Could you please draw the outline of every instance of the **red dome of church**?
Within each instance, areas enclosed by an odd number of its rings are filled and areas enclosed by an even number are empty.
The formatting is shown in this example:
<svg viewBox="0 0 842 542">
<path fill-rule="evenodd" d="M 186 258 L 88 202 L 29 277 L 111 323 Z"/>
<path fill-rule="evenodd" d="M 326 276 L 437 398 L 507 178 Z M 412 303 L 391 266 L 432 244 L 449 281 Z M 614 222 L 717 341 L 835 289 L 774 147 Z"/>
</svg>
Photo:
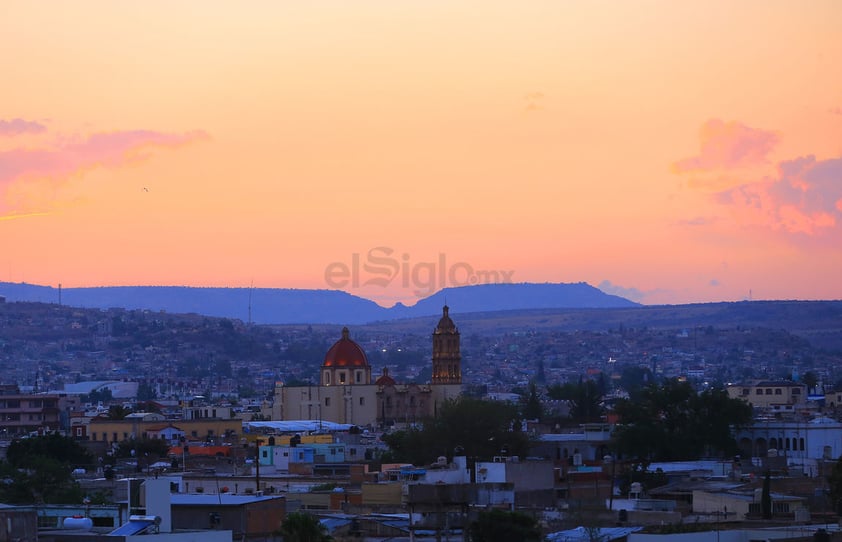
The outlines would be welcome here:
<svg viewBox="0 0 842 542">
<path fill-rule="evenodd" d="M 342 338 L 335 343 L 328 351 L 325 357 L 323 367 L 368 367 L 369 365 L 364 352 L 360 346 L 354 341 L 349 338 L 349 331 L 346 326 L 342 331 Z"/>
</svg>

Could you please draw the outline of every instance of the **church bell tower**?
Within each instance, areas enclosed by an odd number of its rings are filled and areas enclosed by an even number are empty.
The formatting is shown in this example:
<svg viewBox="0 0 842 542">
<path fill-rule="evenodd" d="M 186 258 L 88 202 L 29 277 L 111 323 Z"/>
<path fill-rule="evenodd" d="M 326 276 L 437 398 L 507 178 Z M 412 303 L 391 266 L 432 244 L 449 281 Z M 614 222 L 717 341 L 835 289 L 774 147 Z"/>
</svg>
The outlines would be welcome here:
<svg viewBox="0 0 842 542">
<path fill-rule="evenodd" d="M 443 314 L 434 331 L 432 337 L 433 346 L 432 351 L 432 384 L 461 384 L 462 374 L 461 370 L 460 333 L 449 315 L 449 308 L 446 304 L 443 308 Z"/>
</svg>

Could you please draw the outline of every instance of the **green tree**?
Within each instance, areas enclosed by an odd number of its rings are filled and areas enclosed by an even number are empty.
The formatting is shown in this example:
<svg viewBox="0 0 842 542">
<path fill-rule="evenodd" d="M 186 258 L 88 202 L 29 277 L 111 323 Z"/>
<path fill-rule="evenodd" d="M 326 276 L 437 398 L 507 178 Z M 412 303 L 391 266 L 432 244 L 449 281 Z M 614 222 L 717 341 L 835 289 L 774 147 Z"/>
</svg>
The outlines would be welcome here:
<svg viewBox="0 0 842 542">
<path fill-rule="evenodd" d="M 70 504 L 81 503 L 83 492 L 71 474 L 73 467 L 87 467 L 93 465 L 93 456 L 73 439 L 56 434 L 50 435 L 35 437 L 13 441 L 9 446 L 6 460 L 0 463 L 0 478 L 4 483 L 0 484 L 0 502 L 15 504 L 48 503 L 63 503 Z"/>
<path fill-rule="evenodd" d="M 761 508 L 763 519 L 771 519 L 772 517 L 771 483 L 771 476 L 769 471 L 767 470 L 764 477 L 761 496 Z"/>
<path fill-rule="evenodd" d="M 509 542 L 513 541 L 530 542 L 541 542 L 541 533 L 534 518 L 525 514 L 494 509 L 480 512 L 477 520 L 470 524 L 468 528 L 468 537 L 471 542 Z"/>
<path fill-rule="evenodd" d="M 731 399 L 724 390 L 708 390 L 698 395 L 689 383 L 671 379 L 660 385 L 652 384 L 643 388 L 630 399 L 619 401 L 614 409 L 621 419 L 614 433 L 618 449 L 623 454 L 643 461 L 692 459 L 711 454 L 731 455 L 737 451 L 737 445 L 732 434 L 732 428 L 741 426 L 751 421 L 751 406 L 739 399 Z"/>
<path fill-rule="evenodd" d="M 108 418 L 112 420 L 120 420 L 124 419 L 127 415 L 132 413 L 132 410 L 121 405 L 111 405 L 108 410 Z"/>
<path fill-rule="evenodd" d="M 842 515 L 842 455 L 837 460 L 832 469 L 831 473 L 827 478 L 829 489 L 829 497 L 834 511 L 838 514 Z"/>
<path fill-rule="evenodd" d="M 315 516 L 299 512 L 294 512 L 287 515 L 280 527 L 278 534 L 282 535 L 285 542 L 327 542 L 334 539 L 327 534 L 326 529 Z"/>
<path fill-rule="evenodd" d="M 523 418 L 532 420 L 536 419 L 540 420 L 543 416 L 543 406 L 537 392 L 537 388 L 535 382 L 530 382 L 528 395 L 523 405 Z"/>
<path fill-rule="evenodd" d="M 15 440 L 9 445 L 6 455 L 6 460 L 16 468 L 32 468 L 31 462 L 43 457 L 47 457 L 53 459 L 59 463 L 74 467 L 82 467 L 94 464 L 93 455 L 73 439 L 53 432 L 47 435 Z"/>
<path fill-rule="evenodd" d="M 802 381 L 807 387 L 807 392 L 812 393 L 816 387 L 818 383 L 818 377 L 814 371 L 808 371 L 802 376 Z"/>
<path fill-rule="evenodd" d="M 142 401 L 147 402 L 156 399 L 157 395 L 153 387 L 146 381 L 139 383 L 136 397 L 138 401 Z"/>
<path fill-rule="evenodd" d="M 106 403 L 112 400 L 113 396 L 111 390 L 106 387 L 101 389 L 90 391 L 92 392 L 81 398 L 82 402 L 89 403 L 97 403 L 99 402 Z"/>
<path fill-rule="evenodd" d="M 569 407 L 571 420 L 577 423 L 599 422 L 604 412 L 602 404 L 602 394 L 597 383 L 591 380 L 581 380 L 577 383 L 568 382 L 562 385 L 558 384 L 547 387 L 547 394 L 552 399 L 565 401 Z"/>
<path fill-rule="evenodd" d="M 394 460 L 410 462 L 417 465 L 433 463 L 440 455 L 452 459 L 455 449 L 460 448 L 460 454 L 472 459 L 488 460 L 499 455 L 522 456 L 527 454 L 530 443 L 528 436 L 519 430 L 520 422 L 517 407 L 512 404 L 463 396 L 454 400 L 446 401 L 439 410 L 437 417 L 425 421 L 422 428 L 403 431 L 384 436 L 384 440 L 390 448 Z"/>
</svg>

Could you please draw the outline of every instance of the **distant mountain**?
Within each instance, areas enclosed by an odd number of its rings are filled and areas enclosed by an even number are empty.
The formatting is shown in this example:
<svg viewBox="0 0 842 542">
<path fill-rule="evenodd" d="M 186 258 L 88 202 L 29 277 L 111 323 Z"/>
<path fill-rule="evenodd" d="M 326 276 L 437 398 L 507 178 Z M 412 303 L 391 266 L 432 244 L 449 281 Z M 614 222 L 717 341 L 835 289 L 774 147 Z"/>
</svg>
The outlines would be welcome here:
<svg viewBox="0 0 842 542">
<path fill-rule="evenodd" d="M 60 295 L 62 305 L 92 308 L 111 308 L 140 309 L 178 313 L 195 313 L 211 316 L 233 318 L 260 324 L 321 323 L 361 324 L 369 322 L 437 315 L 446 302 L 461 313 L 532 309 L 601 308 L 622 308 L 639 306 L 632 301 L 606 293 L 585 283 L 569 284 L 522 284 L 489 284 L 443 289 L 410 307 L 399 304 L 391 308 L 384 308 L 369 300 L 337 290 L 245 288 L 207 288 L 167 286 L 147 286 L 63 288 Z M 0 282 L 0 295 L 11 301 L 59 303 L 59 290 L 52 287 Z"/>
</svg>

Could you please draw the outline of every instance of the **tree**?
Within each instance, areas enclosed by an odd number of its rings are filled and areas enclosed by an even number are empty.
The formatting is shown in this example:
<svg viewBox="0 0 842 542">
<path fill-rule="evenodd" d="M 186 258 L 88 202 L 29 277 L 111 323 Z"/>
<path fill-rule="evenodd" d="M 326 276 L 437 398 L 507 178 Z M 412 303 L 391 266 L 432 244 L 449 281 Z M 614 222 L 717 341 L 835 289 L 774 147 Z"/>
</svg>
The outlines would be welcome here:
<svg viewBox="0 0 842 542">
<path fill-rule="evenodd" d="M 461 448 L 460 454 L 473 459 L 488 460 L 500 455 L 523 456 L 527 454 L 530 443 L 528 436 L 519 430 L 520 422 L 516 406 L 508 403 L 485 400 L 463 396 L 458 399 L 447 401 L 440 408 L 437 417 L 425 421 L 422 428 L 399 431 L 383 437 L 390 449 L 394 460 L 410 462 L 417 465 L 433 463 L 439 456 L 452 458 L 456 449 Z"/>
<path fill-rule="evenodd" d="M 505 511 L 497 509 L 480 512 L 477 520 L 470 524 L 468 528 L 468 534 L 470 542 L 508 542 L 513 541 L 538 542 L 542 539 L 540 531 L 534 518 L 522 513 Z"/>
<path fill-rule="evenodd" d="M 827 479 L 829 487 L 829 495 L 834 511 L 838 514 L 842 515 L 842 456 L 839 457 Z"/>
<path fill-rule="evenodd" d="M 761 508 L 763 519 L 772 519 L 771 485 L 770 473 L 767 469 L 763 482 L 761 498 Z"/>
<path fill-rule="evenodd" d="M 802 380 L 807 388 L 807 392 L 809 393 L 813 392 L 816 387 L 818 383 L 818 377 L 814 371 L 808 371 L 803 375 Z"/>
<path fill-rule="evenodd" d="M 127 415 L 132 413 L 132 410 L 121 405 L 111 405 L 108 410 L 108 419 L 115 420 L 120 420 L 124 419 Z"/>
<path fill-rule="evenodd" d="M 93 456 L 73 439 L 56 434 L 50 435 L 35 437 L 13 441 L 8 448 L 6 461 L 0 462 L 0 478 L 4 483 L 0 484 L 0 502 L 19 504 L 44 503 L 63 503 L 72 504 L 81 503 L 83 492 L 71 474 L 72 468 L 93 465 Z"/>
<path fill-rule="evenodd" d="M 294 512 L 287 515 L 282 523 L 278 533 L 282 536 L 285 542 L 325 542 L 333 540 L 332 537 L 327 534 L 325 526 L 321 524 L 317 517 L 304 513 L 298 512 Z"/>
<path fill-rule="evenodd" d="M 541 419 L 543 416 L 543 406 L 537 392 L 536 386 L 534 382 L 530 382 L 528 396 L 525 402 L 524 402 L 522 414 L 525 419 Z"/>
<path fill-rule="evenodd" d="M 741 426 L 751 421 L 751 406 L 739 399 L 731 399 L 724 390 L 708 390 L 698 395 L 689 383 L 671 379 L 660 385 L 649 384 L 630 399 L 618 401 L 615 410 L 621 421 L 615 432 L 618 450 L 625 455 L 645 461 L 662 461 L 686 459 L 696 459 L 703 455 L 730 455 L 737 452 L 737 445 L 732 433 L 732 426 Z"/>
<path fill-rule="evenodd" d="M 602 394 L 597 383 L 591 380 L 581 380 L 577 383 L 568 382 L 563 385 L 557 384 L 548 387 L 547 391 L 549 398 L 566 401 L 570 409 L 569 414 L 572 421 L 579 424 L 600 421 L 604 410 L 602 403 Z"/>
<path fill-rule="evenodd" d="M 145 401 L 147 402 L 156 399 L 157 395 L 153 387 L 146 381 L 139 383 L 136 397 L 138 401 Z"/>
</svg>

